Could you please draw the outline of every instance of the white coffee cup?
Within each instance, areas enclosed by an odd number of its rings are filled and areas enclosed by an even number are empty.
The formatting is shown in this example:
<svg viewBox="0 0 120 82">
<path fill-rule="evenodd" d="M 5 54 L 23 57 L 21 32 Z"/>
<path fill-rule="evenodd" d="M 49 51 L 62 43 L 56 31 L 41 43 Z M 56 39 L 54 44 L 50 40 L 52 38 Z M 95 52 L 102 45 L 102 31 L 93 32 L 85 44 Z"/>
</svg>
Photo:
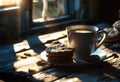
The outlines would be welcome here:
<svg viewBox="0 0 120 82">
<path fill-rule="evenodd" d="M 84 59 L 89 56 L 90 56 L 90 54 L 94 52 L 94 51 L 100 47 L 106 38 L 107 34 L 103 31 L 97 31 L 99 30 L 96 26 L 86 25 L 74 25 L 66 27 L 67 35 L 69 43 L 69 47 L 71 47 L 75 49 L 75 52 L 73 58 L 77 59 L 76 58 Z M 98 42 L 97 43 L 98 35 L 101 34 L 103 35 L 102 39 Z"/>
</svg>

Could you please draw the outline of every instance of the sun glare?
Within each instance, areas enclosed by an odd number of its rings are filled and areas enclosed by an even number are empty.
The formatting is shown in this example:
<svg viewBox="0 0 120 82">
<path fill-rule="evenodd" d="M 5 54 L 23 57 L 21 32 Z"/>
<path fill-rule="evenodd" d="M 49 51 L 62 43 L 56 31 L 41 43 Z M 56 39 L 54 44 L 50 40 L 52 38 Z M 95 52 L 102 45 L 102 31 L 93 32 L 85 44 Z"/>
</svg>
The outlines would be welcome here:
<svg viewBox="0 0 120 82">
<path fill-rule="evenodd" d="M 16 4 L 16 0 L 0 0 L 0 6 L 4 6 L 15 5 Z"/>
<path fill-rule="evenodd" d="M 29 49 L 30 47 L 27 41 L 25 39 L 23 42 L 14 44 L 13 47 L 14 47 L 14 51 L 17 52 L 24 49 Z"/>
</svg>

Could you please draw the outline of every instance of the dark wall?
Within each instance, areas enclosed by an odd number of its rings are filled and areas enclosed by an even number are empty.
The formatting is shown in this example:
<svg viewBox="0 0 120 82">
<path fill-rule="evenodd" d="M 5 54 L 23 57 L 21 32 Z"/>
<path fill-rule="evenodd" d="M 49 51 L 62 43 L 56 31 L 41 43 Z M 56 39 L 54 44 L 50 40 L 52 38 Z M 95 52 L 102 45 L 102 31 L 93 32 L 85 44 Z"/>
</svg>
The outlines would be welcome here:
<svg viewBox="0 0 120 82">
<path fill-rule="evenodd" d="M 19 39 L 20 35 L 20 23 L 21 21 L 19 8 L 14 8 L 16 9 L 7 10 L 9 11 L 4 11 L 0 12 L 0 44 L 4 43 L 8 43 L 15 40 Z"/>
<path fill-rule="evenodd" d="M 105 22 L 103 21 L 107 22 L 112 23 L 119 19 L 120 19 L 119 16 L 120 12 L 119 14 L 120 8 L 120 0 L 100 0 L 99 11 L 99 12 L 98 16 L 99 20 Z"/>
</svg>

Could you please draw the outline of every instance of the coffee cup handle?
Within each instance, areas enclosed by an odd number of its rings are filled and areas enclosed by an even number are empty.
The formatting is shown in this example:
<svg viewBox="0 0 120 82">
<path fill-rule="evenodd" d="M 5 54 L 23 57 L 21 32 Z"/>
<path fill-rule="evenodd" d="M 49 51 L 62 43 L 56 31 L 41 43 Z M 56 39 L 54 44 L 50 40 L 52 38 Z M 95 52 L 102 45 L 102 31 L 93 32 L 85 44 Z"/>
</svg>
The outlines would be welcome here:
<svg viewBox="0 0 120 82">
<path fill-rule="evenodd" d="M 102 37 L 98 44 L 97 43 L 96 49 L 97 49 L 102 45 L 105 40 L 107 36 L 107 33 L 104 31 L 98 31 L 98 35 L 102 33 L 103 36 Z"/>
</svg>

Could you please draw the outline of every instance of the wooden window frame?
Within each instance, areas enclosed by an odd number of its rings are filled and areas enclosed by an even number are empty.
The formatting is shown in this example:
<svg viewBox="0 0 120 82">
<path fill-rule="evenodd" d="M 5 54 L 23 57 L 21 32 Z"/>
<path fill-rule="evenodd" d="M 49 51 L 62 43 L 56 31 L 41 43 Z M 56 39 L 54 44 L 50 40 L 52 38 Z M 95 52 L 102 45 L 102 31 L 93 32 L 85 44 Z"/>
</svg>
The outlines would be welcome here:
<svg viewBox="0 0 120 82">
<path fill-rule="evenodd" d="M 81 1 L 79 0 L 65 0 L 69 3 L 66 3 L 68 7 L 67 11 L 68 13 L 67 14 L 69 15 L 60 16 L 58 19 L 54 20 L 49 20 L 44 22 L 40 22 L 36 21 L 38 22 L 33 22 L 33 17 L 32 10 L 33 4 L 33 0 L 23 0 L 27 2 L 25 2 L 25 7 L 28 9 L 30 17 L 29 20 L 30 18 L 29 23 L 30 23 L 29 26 L 30 28 L 26 30 L 23 30 L 22 33 L 25 34 L 32 34 L 37 32 L 41 32 L 41 28 L 43 33 L 44 28 L 45 29 L 52 29 L 50 28 L 55 27 L 57 29 L 62 29 L 61 25 L 62 26 L 64 26 L 74 23 L 79 22 L 78 11 L 75 11 L 75 7 L 76 7 L 75 3 L 79 4 L 80 3 L 74 1 Z"/>
</svg>

